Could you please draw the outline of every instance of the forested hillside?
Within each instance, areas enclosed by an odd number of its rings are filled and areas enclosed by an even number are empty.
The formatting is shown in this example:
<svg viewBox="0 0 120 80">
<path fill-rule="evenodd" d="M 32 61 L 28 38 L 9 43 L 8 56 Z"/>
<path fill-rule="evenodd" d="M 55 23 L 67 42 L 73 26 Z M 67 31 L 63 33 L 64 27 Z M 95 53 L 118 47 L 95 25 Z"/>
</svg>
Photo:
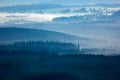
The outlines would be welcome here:
<svg viewBox="0 0 120 80">
<path fill-rule="evenodd" d="M 58 32 L 52 31 L 42 30 L 34 29 L 20 28 L 15 28 L 11 27 L 13 28 L 0 28 L 0 42 L 8 42 L 23 41 L 40 41 L 38 40 L 47 41 L 45 40 L 52 41 L 56 41 L 71 42 L 77 42 L 82 40 L 86 41 L 90 39 L 88 39 L 83 37 L 77 36 L 72 35 Z"/>
</svg>

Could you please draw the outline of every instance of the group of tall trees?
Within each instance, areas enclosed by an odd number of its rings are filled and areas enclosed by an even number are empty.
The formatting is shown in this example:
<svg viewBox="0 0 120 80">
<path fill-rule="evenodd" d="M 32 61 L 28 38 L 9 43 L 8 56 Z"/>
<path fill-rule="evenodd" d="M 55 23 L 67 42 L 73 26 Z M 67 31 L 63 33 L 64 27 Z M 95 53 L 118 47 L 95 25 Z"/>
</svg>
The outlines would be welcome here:
<svg viewBox="0 0 120 80">
<path fill-rule="evenodd" d="M 79 46 L 75 45 L 76 44 L 61 42 L 47 41 L 29 41 L 27 42 L 16 42 L 13 44 L 7 44 L 9 45 L 1 44 L 0 47 L 0 55 L 7 55 L 5 56 L 12 55 L 44 55 L 48 54 L 46 55 L 51 54 L 61 54 L 59 55 L 64 54 L 74 54 L 79 52 Z"/>
</svg>

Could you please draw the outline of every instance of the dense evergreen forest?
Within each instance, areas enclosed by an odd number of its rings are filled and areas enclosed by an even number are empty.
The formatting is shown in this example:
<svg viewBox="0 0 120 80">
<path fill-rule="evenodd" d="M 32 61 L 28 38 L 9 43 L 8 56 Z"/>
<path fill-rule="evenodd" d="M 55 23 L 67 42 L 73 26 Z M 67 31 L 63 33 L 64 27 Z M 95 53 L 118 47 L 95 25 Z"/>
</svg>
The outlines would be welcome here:
<svg viewBox="0 0 120 80">
<path fill-rule="evenodd" d="M 120 80 L 120 22 L 120 0 L 0 0 L 0 80 Z"/>
<path fill-rule="evenodd" d="M 79 44 L 78 46 L 74 44 L 70 43 L 61 42 L 47 41 L 27 41 L 29 42 L 25 41 L 27 42 L 16 42 L 12 44 L 6 44 L 8 45 L 2 44 L 0 46 L 0 55 L 4 55 L 8 56 L 11 55 L 9 56 L 16 55 L 22 56 L 25 55 L 32 55 L 30 56 L 37 55 L 48 55 L 46 56 L 51 55 L 55 55 L 60 54 L 58 55 L 67 54 L 74 54 L 79 53 L 80 49 L 79 48 Z"/>
<path fill-rule="evenodd" d="M 1 42 L 0 49 L 0 80 L 120 80 L 120 56 L 107 56 L 101 55 L 83 54 L 93 50 L 97 51 L 94 49 L 80 49 L 80 45 L 76 45 L 71 43 L 60 42 L 48 41 L 29 41 L 25 42 L 17 42 L 10 44 L 2 44 Z"/>
</svg>

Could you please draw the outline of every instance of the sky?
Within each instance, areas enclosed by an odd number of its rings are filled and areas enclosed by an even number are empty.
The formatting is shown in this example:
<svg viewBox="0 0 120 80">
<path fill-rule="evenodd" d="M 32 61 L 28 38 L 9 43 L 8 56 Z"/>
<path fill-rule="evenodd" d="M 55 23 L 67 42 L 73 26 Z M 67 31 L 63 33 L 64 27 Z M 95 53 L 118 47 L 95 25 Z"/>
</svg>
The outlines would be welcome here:
<svg viewBox="0 0 120 80">
<path fill-rule="evenodd" d="M 40 4 L 45 3 L 43 4 L 47 3 L 45 4 L 52 4 L 50 3 L 55 4 L 62 4 L 66 5 L 64 4 L 69 5 L 74 5 L 85 4 L 94 3 L 92 4 L 99 3 L 120 3 L 120 0 L 0 0 L 0 6 L 8 5 L 12 5 L 23 4 L 37 4 L 35 3 L 39 4 L 40 2 Z"/>
</svg>

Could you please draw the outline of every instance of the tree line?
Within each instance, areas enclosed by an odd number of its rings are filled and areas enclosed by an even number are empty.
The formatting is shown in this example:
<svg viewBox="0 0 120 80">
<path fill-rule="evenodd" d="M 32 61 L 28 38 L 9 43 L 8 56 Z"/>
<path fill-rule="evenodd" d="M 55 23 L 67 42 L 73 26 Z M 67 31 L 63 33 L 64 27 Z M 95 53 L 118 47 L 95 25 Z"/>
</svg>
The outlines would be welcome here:
<svg viewBox="0 0 120 80">
<path fill-rule="evenodd" d="M 6 44 L 8 45 L 4 44 L 1 44 L 0 47 L 0 55 L 7 55 L 5 56 L 14 55 L 33 55 L 31 56 L 36 55 L 46 55 L 47 53 L 47 55 L 51 54 L 49 55 L 54 54 L 61 54 L 59 55 L 66 54 L 72 54 L 79 53 L 80 50 L 78 45 L 77 45 L 70 43 L 61 42 L 55 41 L 57 42 L 53 41 L 28 41 L 24 42 L 16 42 L 12 44 Z"/>
</svg>

